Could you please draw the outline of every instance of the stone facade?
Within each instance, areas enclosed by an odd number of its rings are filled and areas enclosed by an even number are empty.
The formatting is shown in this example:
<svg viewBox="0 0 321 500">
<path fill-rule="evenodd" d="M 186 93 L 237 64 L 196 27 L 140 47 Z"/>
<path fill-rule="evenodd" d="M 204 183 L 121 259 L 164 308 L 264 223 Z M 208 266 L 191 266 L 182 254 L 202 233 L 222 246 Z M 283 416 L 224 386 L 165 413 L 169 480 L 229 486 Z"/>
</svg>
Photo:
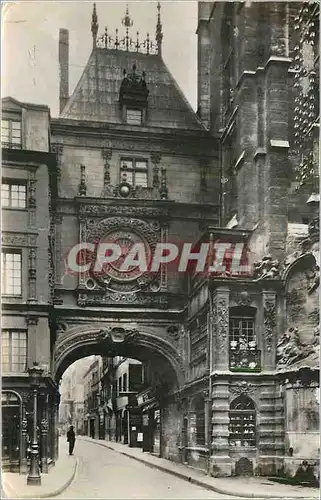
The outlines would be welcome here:
<svg viewBox="0 0 321 500">
<path fill-rule="evenodd" d="M 315 214 L 305 203 L 311 188 L 303 185 L 303 194 L 295 191 L 296 168 L 300 163 L 295 141 L 292 85 L 297 69 L 293 67 L 295 40 L 293 21 L 301 16 L 305 5 L 282 2 L 260 3 L 200 2 L 198 34 L 198 113 L 193 113 L 164 63 L 161 54 L 161 24 L 158 18 L 156 51 L 132 53 L 128 39 L 123 49 L 99 43 L 96 7 L 92 16 L 93 52 L 73 94 L 67 100 L 68 36 L 64 30 L 61 35 L 60 65 L 64 67 L 60 118 L 50 120 L 51 157 L 55 160 L 40 191 L 35 196 L 37 210 L 43 202 L 43 192 L 49 195 L 36 223 L 32 219 L 35 202 L 31 203 L 30 229 L 40 227 L 39 236 L 50 241 L 39 241 L 39 266 L 35 264 L 35 252 L 29 252 L 29 282 L 19 320 L 40 306 L 38 328 L 34 323 L 28 337 L 30 357 L 48 365 L 50 383 L 56 388 L 65 369 L 78 358 L 94 354 L 107 358 L 118 356 L 140 360 L 148 369 L 148 385 L 137 398 L 136 410 L 159 412 L 160 434 L 158 451 L 161 456 L 207 470 L 213 477 L 246 474 L 273 475 L 292 472 L 304 459 L 317 460 L 317 446 L 307 456 L 301 432 L 314 439 L 317 399 L 314 394 L 318 370 L 315 331 L 319 323 L 317 300 L 319 281 L 317 222 L 307 225 Z M 249 247 L 252 273 L 246 275 L 178 273 L 163 265 L 154 276 L 134 271 L 125 276 L 115 268 L 100 276 L 92 272 L 72 273 L 67 259 L 71 248 L 82 242 L 96 243 L 110 237 L 129 245 L 141 240 L 151 252 L 158 242 L 193 243 L 210 242 L 211 253 L 217 241 Z M 305 419 L 296 416 L 304 408 L 310 409 Z M 300 398 L 293 397 L 297 382 L 300 386 Z"/>
</svg>

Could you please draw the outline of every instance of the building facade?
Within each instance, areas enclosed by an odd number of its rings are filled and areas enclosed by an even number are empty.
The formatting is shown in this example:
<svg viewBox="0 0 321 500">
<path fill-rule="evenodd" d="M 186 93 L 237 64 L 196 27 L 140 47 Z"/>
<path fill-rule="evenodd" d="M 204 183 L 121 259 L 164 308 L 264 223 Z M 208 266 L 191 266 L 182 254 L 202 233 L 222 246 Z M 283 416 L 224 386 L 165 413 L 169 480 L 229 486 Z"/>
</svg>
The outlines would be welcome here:
<svg viewBox="0 0 321 500">
<path fill-rule="evenodd" d="M 34 309 L 45 324 L 30 333 L 30 360 L 48 364 L 49 378 L 54 391 L 65 369 L 77 359 L 94 354 L 105 359 L 104 369 L 88 370 L 85 381 L 88 396 L 86 406 L 88 436 L 101 437 L 114 434 L 106 422 L 121 396 L 119 378 L 124 389 L 123 368 L 130 360 L 114 366 L 110 358 L 136 359 L 144 365 L 144 386 L 125 396 L 127 405 L 137 407 L 137 425 L 132 424 L 145 450 L 206 470 L 213 476 L 248 474 L 273 475 L 295 475 L 305 459 L 316 476 L 318 468 L 318 349 L 319 223 L 316 217 L 318 157 L 316 135 L 318 124 L 318 5 L 293 2 L 199 2 L 198 27 L 198 111 L 194 113 L 163 61 L 160 5 L 157 9 L 155 41 L 131 39 L 132 21 L 127 10 L 123 22 L 124 35 L 99 34 L 98 15 L 94 4 L 91 26 L 93 48 L 86 67 L 71 97 L 68 84 L 69 31 L 60 29 L 59 48 L 60 80 L 60 117 L 50 120 L 50 147 L 45 155 L 56 160 L 47 177 L 47 205 L 39 214 L 40 219 L 47 214 L 49 244 L 39 239 L 39 253 L 29 264 L 38 270 L 28 274 Z M 122 266 L 124 257 L 136 243 L 142 246 L 150 259 L 158 245 L 190 243 L 194 256 L 207 243 L 212 260 L 217 254 L 217 243 L 225 244 L 225 269 L 200 274 L 195 266 L 179 273 L 162 263 L 154 272 L 142 272 L 134 262 L 125 272 Z M 118 261 L 96 270 L 97 244 L 109 242 L 122 246 Z M 252 272 L 232 274 L 232 251 L 243 255 L 239 248 L 247 248 Z M 79 273 L 70 268 L 70 250 L 80 244 L 92 244 L 95 250 L 79 254 Z M 21 311 L 19 320 L 30 314 L 26 300 L 6 307 L 5 312 Z M 126 440 L 124 410 L 114 425 L 115 437 Z M 44 409 L 54 415 L 55 400 L 48 398 Z M 46 282 L 39 270 L 44 261 L 48 267 Z M 14 389 L 13 377 L 7 379 L 7 389 Z M 38 191 L 36 202 L 40 207 L 43 191 Z M 118 380 L 107 378 L 118 371 Z M 56 439 L 53 425 L 50 439 Z M 93 371 L 99 375 L 90 381 Z"/>
<path fill-rule="evenodd" d="M 26 372 L 36 359 L 43 369 L 43 373 L 38 402 L 38 424 L 41 436 L 42 467 L 44 471 L 55 461 L 57 451 L 55 447 L 54 430 L 58 400 L 56 386 L 52 378 L 51 355 L 53 344 L 49 325 L 50 309 L 48 295 L 50 276 L 50 266 L 48 252 L 49 225 L 50 215 L 48 200 L 49 194 L 49 178 L 55 167 L 55 155 L 50 152 L 50 113 L 48 107 L 19 102 L 11 98 L 4 98 L 2 102 L 2 295 L 2 424 L 3 428 L 2 451 L 4 467 L 10 470 L 23 472 L 27 472 L 27 450 L 32 428 L 32 401 L 30 383 Z"/>
</svg>

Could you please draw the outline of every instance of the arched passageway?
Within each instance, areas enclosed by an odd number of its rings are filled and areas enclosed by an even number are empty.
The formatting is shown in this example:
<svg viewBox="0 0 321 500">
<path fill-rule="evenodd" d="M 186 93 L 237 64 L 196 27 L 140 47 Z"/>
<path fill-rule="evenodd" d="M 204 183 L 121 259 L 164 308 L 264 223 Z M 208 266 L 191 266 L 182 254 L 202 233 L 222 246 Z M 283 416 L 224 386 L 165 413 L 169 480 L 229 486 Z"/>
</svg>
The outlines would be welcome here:
<svg viewBox="0 0 321 500">
<path fill-rule="evenodd" d="M 94 355 L 102 358 L 96 379 L 95 386 L 90 403 L 85 403 L 85 421 L 83 426 L 88 436 L 99 439 L 114 439 L 130 446 L 140 447 L 147 451 L 155 451 L 164 456 L 170 453 L 171 441 L 173 441 L 173 419 L 179 419 L 175 395 L 184 384 L 183 363 L 175 346 L 165 338 L 161 338 L 152 331 L 143 331 L 135 324 L 129 324 L 125 326 L 113 325 L 101 328 L 91 326 L 67 330 L 58 340 L 54 354 L 54 365 L 55 379 L 58 385 L 66 369 L 76 361 L 82 358 Z M 142 368 L 137 380 L 138 365 Z M 124 359 L 129 367 L 126 373 Z M 163 436 L 171 436 L 168 440 Z M 113 360 L 120 359 L 116 364 Z"/>
</svg>

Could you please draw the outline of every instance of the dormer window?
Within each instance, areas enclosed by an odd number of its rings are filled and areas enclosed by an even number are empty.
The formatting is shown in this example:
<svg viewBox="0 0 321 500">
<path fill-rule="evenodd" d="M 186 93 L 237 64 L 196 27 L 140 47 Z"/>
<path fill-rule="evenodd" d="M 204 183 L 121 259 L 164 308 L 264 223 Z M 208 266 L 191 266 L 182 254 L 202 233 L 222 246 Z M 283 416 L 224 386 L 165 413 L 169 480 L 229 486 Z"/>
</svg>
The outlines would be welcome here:
<svg viewBox="0 0 321 500">
<path fill-rule="evenodd" d="M 133 65 L 132 71 L 128 73 L 125 69 L 123 75 L 123 79 L 120 87 L 119 98 L 120 107 L 123 121 L 128 124 L 133 125 L 143 125 L 146 121 L 148 101 L 148 96 L 149 92 L 147 88 L 144 72 L 140 73 L 136 72 L 136 65 Z"/>
<path fill-rule="evenodd" d="M 141 109 L 137 109 L 127 108 L 126 111 L 126 120 L 127 124 L 136 125 L 141 125 L 142 123 L 142 111 Z"/>
</svg>

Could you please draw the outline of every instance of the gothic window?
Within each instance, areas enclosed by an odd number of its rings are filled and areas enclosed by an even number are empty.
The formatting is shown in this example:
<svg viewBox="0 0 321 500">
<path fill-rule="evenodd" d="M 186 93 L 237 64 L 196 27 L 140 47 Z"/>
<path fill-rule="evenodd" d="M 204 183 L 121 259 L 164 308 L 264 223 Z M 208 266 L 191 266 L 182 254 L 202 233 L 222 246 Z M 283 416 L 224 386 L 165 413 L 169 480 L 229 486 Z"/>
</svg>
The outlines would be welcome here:
<svg viewBox="0 0 321 500">
<path fill-rule="evenodd" d="M 22 292 L 22 256 L 21 251 L 13 250 L 2 250 L 2 295 L 8 295 L 21 296 Z"/>
<path fill-rule="evenodd" d="M 26 202 L 27 198 L 26 194 L 27 190 L 26 182 L 21 182 L 17 180 L 4 180 L 1 187 L 2 205 L 5 208 L 22 209 L 26 208 Z"/>
<path fill-rule="evenodd" d="M 235 399 L 230 405 L 229 418 L 229 440 L 230 446 L 241 447 L 256 447 L 256 413 L 254 403 L 251 399 L 243 395 Z"/>
<path fill-rule="evenodd" d="M 1 122 L 1 137 L 2 147 L 6 148 L 17 149 L 21 149 L 22 146 L 21 141 L 21 120 L 6 119 L 2 119 Z"/>
<path fill-rule="evenodd" d="M 196 434 L 196 444 L 199 445 L 205 445 L 205 404 L 204 399 L 202 396 L 198 396 L 200 397 L 197 397 L 194 403 Z"/>
<path fill-rule="evenodd" d="M 27 332 L 24 330 L 3 330 L 1 335 L 2 357 L 2 367 L 3 373 L 23 373 L 26 371 L 27 363 Z"/>
<path fill-rule="evenodd" d="M 260 350 L 258 352 L 255 329 L 255 309 L 251 307 L 236 307 L 230 309 L 229 332 L 230 367 L 230 369 L 242 370 L 256 370 L 260 369 Z"/>
<path fill-rule="evenodd" d="M 147 160 L 143 159 L 130 158 L 126 159 L 121 159 L 121 168 L 122 176 L 126 181 L 128 183 L 135 187 L 137 186 L 146 187 L 148 186 L 148 164 Z"/>
<path fill-rule="evenodd" d="M 128 124 L 135 125 L 141 125 L 142 123 L 142 110 L 140 109 L 135 109 L 127 108 L 126 111 L 126 121 Z"/>
<path fill-rule="evenodd" d="M 118 394 L 122 392 L 122 377 L 119 377 L 118 384 Z"/>
</svg>

